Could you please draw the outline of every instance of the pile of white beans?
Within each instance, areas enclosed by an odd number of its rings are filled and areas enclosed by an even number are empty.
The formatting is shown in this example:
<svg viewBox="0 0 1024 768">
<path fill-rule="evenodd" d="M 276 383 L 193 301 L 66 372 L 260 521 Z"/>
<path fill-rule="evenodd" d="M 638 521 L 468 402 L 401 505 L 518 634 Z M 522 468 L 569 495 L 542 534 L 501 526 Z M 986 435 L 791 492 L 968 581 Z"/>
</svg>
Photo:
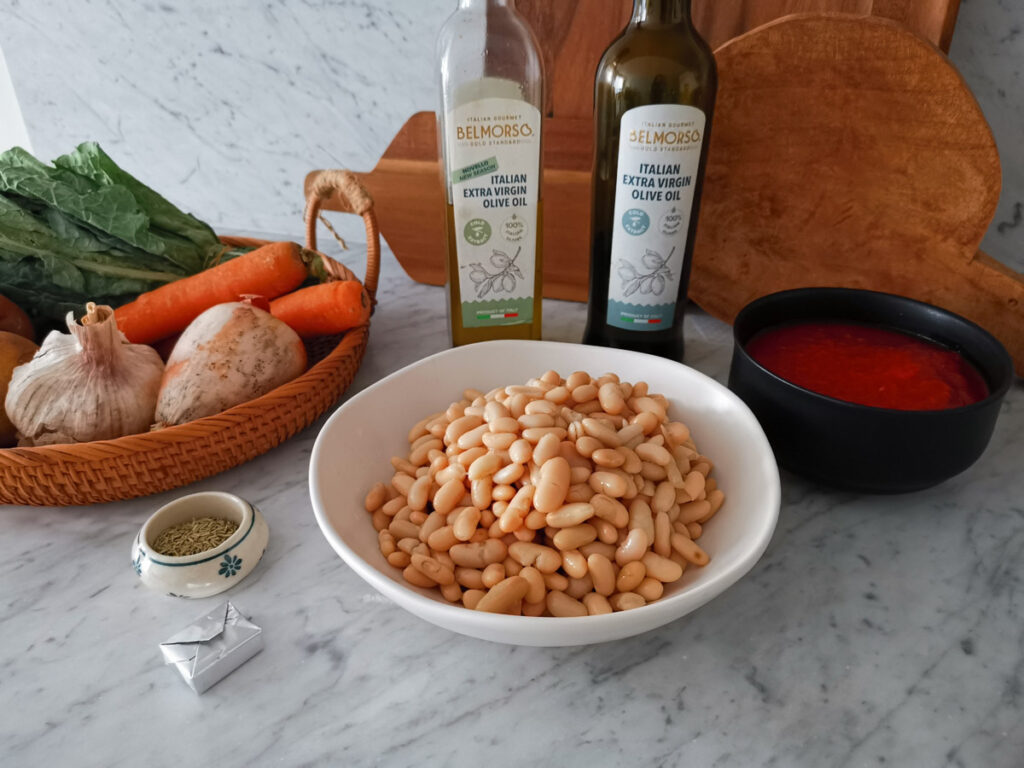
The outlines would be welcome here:
<svg viewBox="0 0 1024 768">
<path fill-rule="evenodd" d="M 594 379 L 580 371 L 565 378 L 550 370 L 537 379 L 483 393 L 469 388 L 458 402 L 419 421 L 409 432 L 409 454 L 391 459 L 395 472 L 389 484 L 376 483 L 365 498 L 383 555 L 414 586 L 439 589 L 445 600 L 478 610 L 512 615 L 569 617 L 603 614 L 639 607 L 661 598 L 666 584 L 679 580 L 687 566 L 705 566 L 710 556 L 696 543 L 706 522 L 719 510 L 725 497 L 711 476 L 712 462 L 698 452 L 684 423 L 669 420 L 667 398 L 649 392 L 646 383 L 624 383 L 613 373 Z"/>
</svg>

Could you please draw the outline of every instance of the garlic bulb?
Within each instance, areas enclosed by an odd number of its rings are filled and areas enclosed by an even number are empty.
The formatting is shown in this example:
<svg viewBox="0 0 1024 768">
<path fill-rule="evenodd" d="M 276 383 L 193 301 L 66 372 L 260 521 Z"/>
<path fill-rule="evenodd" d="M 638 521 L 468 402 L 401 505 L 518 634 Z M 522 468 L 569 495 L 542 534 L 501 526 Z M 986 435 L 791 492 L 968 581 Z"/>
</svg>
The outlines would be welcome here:
<svg viewBox="0 0 1024 768">
<path fill-rule="evenodd" d="M 80 326 L 68 312 L 67 323 L 70 334 L 51 331 L 31 361 L 15 369 L 5 401 L 7 414 L 17 430 L 21 447 L 110 439 L 146 431 L 152 422 L 164 366 L 157 352 L 149 346 L 129 343 L 118 329 L 111 308 L 90 303 Z"/>
</svg>

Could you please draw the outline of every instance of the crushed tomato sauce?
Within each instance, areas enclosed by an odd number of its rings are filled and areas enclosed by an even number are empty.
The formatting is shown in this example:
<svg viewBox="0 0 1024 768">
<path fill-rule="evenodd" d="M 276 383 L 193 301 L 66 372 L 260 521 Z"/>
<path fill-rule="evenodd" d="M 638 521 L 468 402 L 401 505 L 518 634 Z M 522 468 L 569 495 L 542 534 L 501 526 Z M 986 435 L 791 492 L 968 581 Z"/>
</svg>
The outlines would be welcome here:
<svg viewBox="0 0 1024 768">
<path fill-rule="evenodd" d="M 751 357 L 768 370 L 794 384 L 824 395 L 862 405 L 901 410 L 937 410 L 959 407 L 980 401 L 988 396 L 988 387 L 979 372 L 959 353 L 912 335 L 875 326 L 825 321 L 813 321 L 778 326 L 759 332 L 744 347 Z"/>
</svg>

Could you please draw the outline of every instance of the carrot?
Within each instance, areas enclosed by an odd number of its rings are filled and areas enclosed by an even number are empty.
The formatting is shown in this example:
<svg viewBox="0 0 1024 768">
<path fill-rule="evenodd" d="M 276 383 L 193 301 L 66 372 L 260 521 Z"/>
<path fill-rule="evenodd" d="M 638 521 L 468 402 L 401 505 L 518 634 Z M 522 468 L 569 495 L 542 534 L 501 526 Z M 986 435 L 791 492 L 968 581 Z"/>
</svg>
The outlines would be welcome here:
<svg viewBox="0 0 1024 768">
<path fill-rule="evenodd" d="M 136 300 L 115 309 L 116 324 L 130 342 L 149 344 L 183 331 L 202 312 L 217 304 L 236 301 L 244 294 L 258 294 L 271 299 L 293 290 L 309 276 L 298 245 L 290 242 L 277 242 L 262 246 L 248 253 L 194 275 L 172 282 L 141 295 Z"/>
<path fill-rule="evenodd" d="M 270 303 L 270 313 L 291 327 L 302 338 L 337 334 L 368 322 L 370 313 L 370 299 L 358 281 L 339 281 L 307 287 L 276 299 Z"/>
</svg>

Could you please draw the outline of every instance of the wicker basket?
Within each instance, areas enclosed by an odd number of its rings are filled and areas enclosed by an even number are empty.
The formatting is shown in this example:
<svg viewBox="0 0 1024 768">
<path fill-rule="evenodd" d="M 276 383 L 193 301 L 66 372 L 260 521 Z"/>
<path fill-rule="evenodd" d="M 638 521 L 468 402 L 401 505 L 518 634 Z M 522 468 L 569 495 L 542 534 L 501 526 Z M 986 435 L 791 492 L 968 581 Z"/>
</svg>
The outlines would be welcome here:
<svg viewBox="0 0 1024 768">
<path fill-rule="evenodd" d="M 368 326 L 360 326 L 339 337 L 315 339 L 306 344 L 312 365 L 303 375 L 254 400 L 209 417 L 154 432 L 89 443 L 0 450 L 0 503 L 61 506 L 122 500 L 176 488 L 234 467 L 267 451 L 304 429 L 334 404 L 350 384 L 360 364 L 368 339 Z M 348 210 L 363 217 L 367 233 L 367 266 L 364 287 L 373 302 L 379 273 L 379 233 L 371 199 L 352 174 L 344 171 L 323 171 L 310 191 L 305 212 L 307 246 L 316 251 L 315 229 L 322 201 L 329 197 L 346 203 Z M 330 280 L 357 280 L 350 269 L 319 253 Z M 241 246 L 264 244 L 261 240 L 224 237 L 225 244 Z"/>
</svg>

